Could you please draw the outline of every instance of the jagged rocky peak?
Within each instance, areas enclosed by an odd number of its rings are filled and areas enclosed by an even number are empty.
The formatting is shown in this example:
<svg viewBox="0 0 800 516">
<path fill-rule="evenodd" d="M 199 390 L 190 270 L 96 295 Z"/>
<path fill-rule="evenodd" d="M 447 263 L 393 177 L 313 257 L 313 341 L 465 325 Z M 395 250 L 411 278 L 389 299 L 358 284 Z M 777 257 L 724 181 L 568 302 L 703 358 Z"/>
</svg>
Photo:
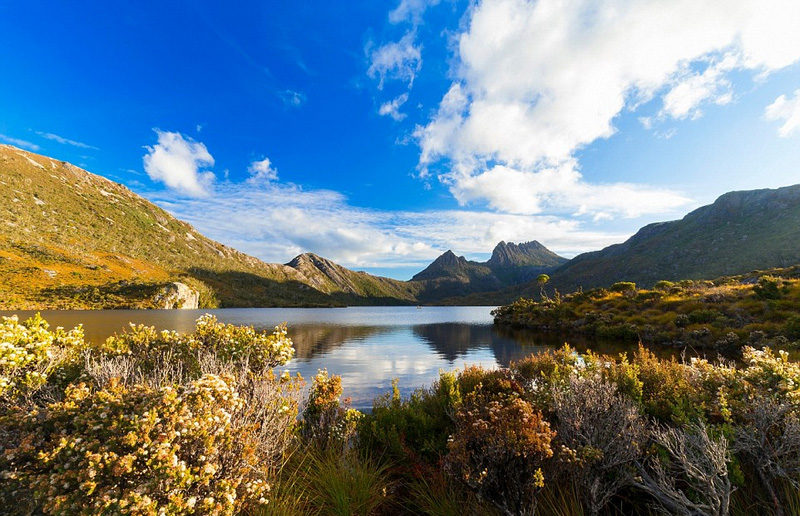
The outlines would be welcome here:
<svg viewBox="0 0 800 516">
<path fill-rule="evenodd" d="M 491 258 L 488 260 L 487 265 L 492 268 L 503 267 L 536 266 L 553 266 L 564 262 L 567 260 L 552 252 L 539 242 L 535 240 L 519 244 L 511 242 L 507 243 L 503 241 L 499 242 L 493 251 Z"/>
</svg>

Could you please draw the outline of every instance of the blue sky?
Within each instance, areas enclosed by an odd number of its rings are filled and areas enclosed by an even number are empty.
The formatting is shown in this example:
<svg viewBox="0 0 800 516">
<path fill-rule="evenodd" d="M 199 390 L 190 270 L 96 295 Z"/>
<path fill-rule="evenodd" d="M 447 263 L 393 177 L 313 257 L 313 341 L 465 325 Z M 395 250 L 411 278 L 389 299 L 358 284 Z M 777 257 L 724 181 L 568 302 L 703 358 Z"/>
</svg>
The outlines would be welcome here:
<svg viewBox="0 0 800 516">
<path fill-rule="evenodd" d="M 210 237 L 271 262 L 287 262 L 298 253 L 312 251 L 352 268 L 407 279 L 448 248 L 473 259 L 486 259 L 496 242 L 537 240 L 566 257 L 622 241 L 646 223 L 675 219 L 729 191 L 800 184 L 800 6 L 796 0 L 615 0 L 562 2 L 554 0 L 280 2 L 110 1 L 104 3 L 0 0 L 0 141 L 67 161 L 124 184 L 188 222 Z"/>
</svg>

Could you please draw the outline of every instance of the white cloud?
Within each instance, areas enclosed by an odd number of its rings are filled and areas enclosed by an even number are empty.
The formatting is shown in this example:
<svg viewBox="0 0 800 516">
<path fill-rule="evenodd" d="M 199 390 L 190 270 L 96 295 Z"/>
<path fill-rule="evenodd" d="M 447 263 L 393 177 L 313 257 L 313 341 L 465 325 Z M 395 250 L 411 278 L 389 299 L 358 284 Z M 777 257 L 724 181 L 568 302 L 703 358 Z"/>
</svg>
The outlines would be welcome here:
<svg viewBox="0 0 800 516">
<path fill-rule="evenodd" d="M 305 190 L 296 186 L 271 182 L 257 184 L 224 182 L 216 185 L 213 197 L 201 198 L 176 197 L 166 192 L 149 196 L 179 218 L 193 224 L 201 233 L 269 262 L 284 263 L 302 252 L 314 252 L 348 267 L 411 267 L 420 270 L 445 250 L 451 249 L 460 254 L 488 254 L 500 240 L 519 242 L 536 239 L 553 250 L 570 256 L 580 252 L 597 249 L 623 240 L 630 235 L 587 230 L 581 223 L 552 216 L 529 216 L 458 210 L 447 210 L 420 212 L 375 210 L 351 206 L 345 197 L 338 192 L 323 190 Z"/>
<path fill-rule="evenodd" d="M 383 89 L 384 84 L 387 79 L 393 79 L 405 82 L 411 86 L 422 65 L 421 47 L 416 45 L 415 38 L 415 33 L 412 31 L 405 34 L 400 41 L 388 43 L 373 50 L 368 48 L 370 63 L 367 73 L 371 78 L 379 80 L 378 89 Z"/>
<path fill-rule="evenodd" d="M 420 146 L 419 172 L 426 177 L 434 166 L 445 171 L 438 176 L 461 202 L 485 202 L 499 211 L 538 213 L 547 210 L 572 210 L 601 218 L 611 213 L 633 216 L 672 208 L 686 201 L 682 196 L 641 185 L 621 184 L 598 185 L 585 181 L 574 162 L 578 150 L 615 133 L 615 117 L 657 97 L 664 103 L 658 118 L 698 117 L 708 103 L 724 104 L 732 100 L 731 72 L 748 71 L 761 77 L 800 60 L 800 3 L 793 0 L 679 0 L 652 2 L 620 0 L 562 2 L 558 0 L 483 0 L 470 6 L 463 34 L 459 34 L 453 84 L 428 124 L 414 131 Z M 504 192 L 492 179 L 504 183 Z M 612 201 L 625 206 L 614 210 Z"/>
<path fill-rule="evenodd" d="M 12 145 L 23 148 L 26 148 L 33 151 L 39 151 L 40 147 L 36 144 L 21 139 L 10 137 L 4 134 L 0 134 L 0 140 Z"/>
<path fill-rule="evenodd" d="M 440 0 L 401 0 L 396 8 L 389 13 L 389 18 L 390 22 L 395 24 L 407 21 L 410 21 L 416 25 L 420 25 L 422 15 L 428 8 L 439 4 Z"/>
<path fill-rule="evenodd" d="M 379 114 L 383 116 L 389 116 L 396 121 L 402 121 L 407 115 L 399 111 L 400 107 L 408 100 L 408 94 L 407 92 L 390 101 L 382 104 L 379 109 Z"/>
<path fill-rule="evenodd" d="M 663 108 L 660 115 L 680 119 L 690 116 L 695 119 L 702 114 L 701 105 L 706 102 L 712 102 L 718 105 L 728 104 L 732 100 L 731 87 L 730 81 L 725 78 L 724 74 L 738 66 L 737 56 L 729 54 L 718 62 L 711 64 L 701 73 L 688 73 L 677 78 L 671 88 L 663 97 Z"/>
<path fill-rule="evenodd" d="M 800 127 L 800 89 L 794 91 L 794 97 L 788 98 L 784 95 L 779 96 L 775 101 L 766 108 L 764 116 L 766 120 L 773 121 L 782 121 L 783 125 L 778 130 L 780 137 L 789 137 L 795 133 Z"/>
<path fill-rule="evenodd" d="M 573 216 L 589 214 L 599 220 L 620 216 L 632 218 L 651 213 L 664 213 L 691 200 L 673 192 L 632 184 L 619 183 L 604 185 L 590 185 L 582 181 L 573 161 L 567 161 L 556 167 L 542 168 L 534 172 L 497 165 L 480 174 L 466 174 L 462 177 L 451 177 L 451 191 L 462 206 L 474 201 L 485 200 L 491 208 L 508 213 L 525 214 L 536 214 L 545 211 L 545 206 L 550 206 L 553 212 L 559 207 L 570 211 Z"/>
<path fill-rule="evenodd" d="M 277 170 L 273 168 L 269 158 L 264 158 L 263 160 L 251 162 L 248 168 L 250 176 L 247 180 L 248 182 L 253 183 L 276 180 L 278 178 L 277 174 Z"/>
<path fill-rule="evenodd" d="M 285 104 L 290 107 L 299 107 L 303 105 L 307 100 L 306 95 L 301 92 L 290 90 L 285 90 L 279 95 Z"/>
<path fill-rule="evenodd" d="M 66 144 L 80 148 L 98 150 L 98 148 L 84 143 L 68 139 L 52 133 L 47 133 L 39 131 L 36 131 L 36 134 L 46 139 L 52 140 L 62 144 Z"/>
<path fill-rule="evenodd" d="M 158 136 L 158 143 L 152 147 L 147 146 L 148 152 L 143 158 L 144 170 L 152 180 L 162 182 L 168 187 L 180 193 L 194 197 L 201 197 L 208 196 L 215 178 L 214 173 L 203 169 L 214 165 L 214 159 L 203 144 L 176 132 L 167 132 L 154 129 Z"/>
</svg>

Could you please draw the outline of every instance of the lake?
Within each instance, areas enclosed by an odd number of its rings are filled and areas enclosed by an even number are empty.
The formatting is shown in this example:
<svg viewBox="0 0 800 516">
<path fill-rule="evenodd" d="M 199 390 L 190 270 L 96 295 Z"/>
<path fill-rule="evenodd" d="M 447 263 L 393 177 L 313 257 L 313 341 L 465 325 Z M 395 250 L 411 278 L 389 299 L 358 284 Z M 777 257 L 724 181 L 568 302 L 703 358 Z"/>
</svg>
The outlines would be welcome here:
<svg viewBox="0 0 800 516">
<path fill-rule="evenodd" d="M 87 341 L 102 342 L 109 336 L 128 327 L 129 322 L 182 332 L 193 332 L 196 319 L 205 313 L 212 313 L 222 322 L 270 330 L 285 321 L 296 349 L 295 359 L 281 369 L 311 379 L 322 368 L 342 377 L 345 394 L 356 408 L 370 407 L 374 398 L 389 391 L 393 379 L 397 378 L 400 390 L 405 396 L 418 387 L 429 385 L 438 377 L 440 370 L 450 370 L 474 364 L 490 367 L 507 366 L 510 362 L 563 343 L 563 338 L 552 334 L 510 331 L 492 326 L 491 307 L 358 307 L 309 309 L 285 308 L 197 310 L 109 310 L 87 311 L 41 311 L 42 316 L 54 327 L 61 326 L 67 329 L 83 323 Z M 633 344 L 593 343 L 592 350 L 613 354 L 636 348 Z M 23 321 L 36 311 L 0 312 L 0 316 L 16 313 Z M 592 343 L 571 339 L 570 344 L 582 351 Z"/>
</svg>

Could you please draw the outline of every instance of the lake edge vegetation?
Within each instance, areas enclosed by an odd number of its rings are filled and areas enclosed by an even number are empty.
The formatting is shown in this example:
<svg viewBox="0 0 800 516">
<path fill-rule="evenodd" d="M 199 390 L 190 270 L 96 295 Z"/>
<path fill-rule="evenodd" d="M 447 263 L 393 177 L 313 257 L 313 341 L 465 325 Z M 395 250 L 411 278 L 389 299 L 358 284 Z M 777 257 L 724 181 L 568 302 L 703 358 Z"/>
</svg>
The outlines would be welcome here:
<svg viewBox="0 0 800 516">
<path fill-rule="evenodd" d="M 578 291 L 564 295 L 547 286 L 547 278 L 539 277 L 540 293 L 539 299 L 521 298 L 508 305 L 500 306 L 492 312 L 497 325 L 585 336 L 590 338 L 623 340 L 648 344 L 718 350 L 735 354 L 744 346 L 795 348 L 800 337 L 800 267 L 755 271 L 745 275 L 723 277 L 712 281 L 688 280 L 675 282 L 659 281 L 650 289 L 642 289 L 632 282 L 617 282 L 609 287 Z"/>
<path fill-rule="evenodd" d="M 800 366 L 783 351 L 743 346 L 740 362 L 660 359 L 642 346 L 629 358 L 577 353 L 568 346 L 529 357 L 497 370 L 473 366 L 442 373 L 437 381 L 404 398 L 396 388 L 376 400 L 368 415 L 349 408 L 340 378 L 320 370 L 303 396 L 303 380 L 276 371 L 292 357 L 293 349 L 285 326 L 268 333 L 220 323 L 211 316 L 200 317 L 193 333 L 160 332 L 137 325 L 97 346 L 85 343 L 81 328 L 53 330 L 38 316 L 22 322 L 11 316 L 0 323 L 0 503 L 17 514 L 266 515 L 291 514 L 573 515 L 586 514 L 800 514 Z"/>
</svg>

